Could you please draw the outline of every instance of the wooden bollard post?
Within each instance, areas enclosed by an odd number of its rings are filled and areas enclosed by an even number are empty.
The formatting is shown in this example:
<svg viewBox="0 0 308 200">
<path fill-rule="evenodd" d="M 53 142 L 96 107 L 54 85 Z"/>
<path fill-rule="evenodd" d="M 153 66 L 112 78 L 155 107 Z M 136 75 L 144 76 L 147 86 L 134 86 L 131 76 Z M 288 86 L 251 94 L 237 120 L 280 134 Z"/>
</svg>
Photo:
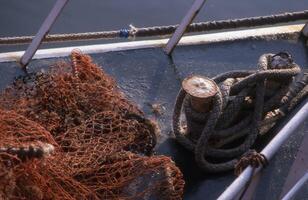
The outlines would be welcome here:
<svg viewBox="0 0 308 200">
<path fill-rule="evenodd" d="M 216 94 L 218 90 L 218 87 L 216 83 L 212 80 L 206 77 L 199 75 L 196 75 L 185 78 L 182 83 L 182 87 L 190 96 L 191 105 L 194 110 L 198 112 L 207 112 L 211 110 L 213 101 L 213 98 Z"/>
</svg>

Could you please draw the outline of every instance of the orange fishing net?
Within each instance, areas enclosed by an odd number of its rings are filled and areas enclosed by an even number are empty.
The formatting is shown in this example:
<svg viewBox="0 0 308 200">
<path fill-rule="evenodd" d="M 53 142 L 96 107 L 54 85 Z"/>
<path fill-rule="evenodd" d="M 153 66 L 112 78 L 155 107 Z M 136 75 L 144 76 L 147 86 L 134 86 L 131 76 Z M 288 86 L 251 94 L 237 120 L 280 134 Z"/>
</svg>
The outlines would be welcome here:
<svg viewBox="0 0 308 200">
<path fill-rule="evenodd" d="M 79 125 L 92 115 L 98 112 L 110 110 L 122 114 L 130 113 L 142 115 L 141 111 L 127 100 L 117 87 L 115 81 L 96 65 L 92 61 L 90 57 L 74 51 L 71 56 L 72 64 L 66 63 L 60 63 L 52 67 L 48 73 L 36 73 L 23 77 L 17 79 L 12 87 L 8 88 L 2 96 L 1 106 L 7 109 L 14 110 L 32 120 L 36 121 L 53 134 L 59 134 L 64 132 L 69 128 Z"/>
<path fill-rule="evenodd" d="M 167 156 L 150 156 L 156 143 L 157 125 L 153 122 L 145 118 L 143 114 L 135 105 L 128 101 L 118 89 L 114 80 L 92 62 L 91 58 L 78 52 L 73 52 L 71 56 L 72 64 L 63 63 L 52 66 L 48 73 L 37 73 L 17 78 L 13 85 L 6 89 L 0 97 L 0 180 L 0 199 L 182 199 L 184 183 L 181 172 Z"/>
<path fill-rule="evenodd" d="M 87 151 L 93 152 L 92 155 L 97 154 L 101 154 L 105 155 L 122 150 L 124 150 L 147 155 L 150 155 L 155 144 L 154 128 L 150 121 L 146 122 L 147 121 L 142 122 L 134 119 L 125 118 L 118 114 L 110 111 L 104 111 L 96 114 L 79 126 L 69 129 L 67 132 L 56 138 L 59 143 L 66 152 L 72 153 L 83 148 L 87 149 Z"/>
</svg>

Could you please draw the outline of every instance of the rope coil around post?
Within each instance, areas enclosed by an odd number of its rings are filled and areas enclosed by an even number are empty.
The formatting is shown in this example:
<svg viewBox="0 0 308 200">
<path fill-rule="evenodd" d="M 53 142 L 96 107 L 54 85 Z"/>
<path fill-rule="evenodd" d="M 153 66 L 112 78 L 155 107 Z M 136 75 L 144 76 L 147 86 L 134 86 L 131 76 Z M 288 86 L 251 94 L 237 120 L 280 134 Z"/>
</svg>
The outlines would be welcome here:
<svg viewBox="0 0 308 200">
<path fill-rule="evenodd" d="M 196 162 L 204 171 L 211 172 L 221 172 L 233 169 L 241 156 L 247 152 L 255 143 L 257 137 L 266 133 L 276 124 L 278 120 L 284 116 L 282 111 L 290 109 L 290 103 L 295 100 L 295 105 L 303 98 L 307 96 L 307 75 L 302 75 L 300 67 L 293 61 L 291 56 L 287 53 L 280 53 L 278 54 L 265 54 L 260 57 L 258 64 L 258 70 L 254 71 L 236 71 L 224 73 L 213 78 L 214 83 L 217 91 L 213 93 L 210 101 L 207 97 L 207 106 L 209 109 L 205 111 L 196 110 L 195 101 L 196 95 L 195 90 L 187 88 L 185 80 L 182 82 L 183 87 L 179 92 L 175 104 L 173 116 L 173 130 L 177 140 L 182 146 L 194 153 Z M 190 81 L 196 83 L 197 90 L 208 89 L 208 85 L 204 86 L 196 81 L 196 77 L 189 77 Z M 181 122 L 181 117 L 182 109 L 185 115 L 187 130 L 182 132 L 183 126 Z M 302 91 L 297 94 L 303 93 L 300 98 L 291 91 Z"/>
</svg>

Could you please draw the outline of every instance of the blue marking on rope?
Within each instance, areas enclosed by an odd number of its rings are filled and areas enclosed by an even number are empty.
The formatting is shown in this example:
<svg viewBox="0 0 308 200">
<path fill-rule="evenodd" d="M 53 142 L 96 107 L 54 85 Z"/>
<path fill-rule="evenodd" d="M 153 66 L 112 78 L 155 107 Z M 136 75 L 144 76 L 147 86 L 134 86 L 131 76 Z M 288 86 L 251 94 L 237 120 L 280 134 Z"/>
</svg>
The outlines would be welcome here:
<svg viewBox="0 0 308 200">
<path fill-rule="evenodd" d="M 121 38 L 128 38 L 129 36 L 129 30 L 127 29 L 121 29 L 119 35 Z"/>
</svg>

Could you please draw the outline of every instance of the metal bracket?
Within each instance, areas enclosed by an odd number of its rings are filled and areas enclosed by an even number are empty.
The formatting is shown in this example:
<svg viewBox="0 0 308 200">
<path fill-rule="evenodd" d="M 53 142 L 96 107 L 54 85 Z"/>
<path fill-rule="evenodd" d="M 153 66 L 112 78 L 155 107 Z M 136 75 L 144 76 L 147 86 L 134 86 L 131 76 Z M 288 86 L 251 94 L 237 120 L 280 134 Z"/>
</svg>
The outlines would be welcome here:
<svg viewBox="0 0 308 200">
<path fill-rule="evenodd" d="M 200 10 L 204 4 L 206 0 L 195 0 L 195 1 L 190 9 L 182 20 L 179 26 L 176 30 L 172 36 L 169 40 L 164 50 L 168 54 L 166 55 L 170 55 L 175 47 L 178 43 L 184 34 L 187 28 L 191 23 L 197 15 Z"/>
<path fill-rule="evenodd" d="M 308 21 L 303 28 L 302 31 L 303 35 L 308 38 Z"/>
<path fill-rule="evenodd" d="M 42 41 L 47 34 L 61 12 L 66 4 L 69 0 L 57 0 L 57 1 L 54 6 L 45 20 L 34 38 L 21 58 L 20 63 L 26 71 L 26 67 L 36 52 L 42 42 Z"/>
</svg>

